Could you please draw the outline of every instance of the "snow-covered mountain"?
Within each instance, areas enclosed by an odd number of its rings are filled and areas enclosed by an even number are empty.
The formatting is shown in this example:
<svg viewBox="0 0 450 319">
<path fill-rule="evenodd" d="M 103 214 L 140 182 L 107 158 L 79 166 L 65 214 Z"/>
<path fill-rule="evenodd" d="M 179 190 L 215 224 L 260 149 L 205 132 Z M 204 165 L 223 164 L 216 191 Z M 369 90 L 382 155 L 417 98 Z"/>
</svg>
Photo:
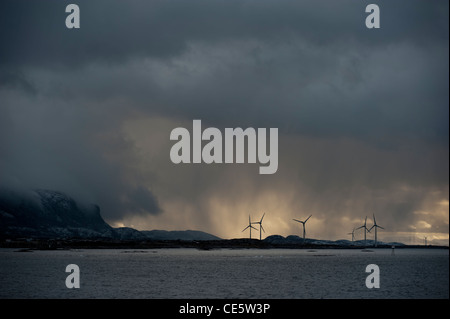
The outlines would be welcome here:
<svg viewBox="0 0 450 319">
<path fill-rule="evenodd" d="M 100 213 L 100 208 L 96 205 L 82 203 L 61 192 L 49 190 L 16 191 L 0 188 L 0 239 L 11 238 L 67 238 L 127 240 L 135 241 L 154 240 L 214 241 L 221 238 L 204 232 L 192 230 L 181 231 L 149 230 L 140 231 L 129 227 L 113 228 L 104 221 Z M 285 237 L 278 235 L 272 235 L 264 239 L 264 243 L 282 246 L 302 245 L 323 246 L 355 246 L 362 247 L 375 245 L 373 240 L 362 241 L 336 240 L 337 241 L 313 239 L 309 238 L 304 239 L 295 235 Z M 378 246 L 401 246 L 403 243 L 385 243 L 378 240 Z"/>
<path fill-rule="evenodd" d="M 100 208 L 96 205 L 89 205 L 78 202 L 64 193 L 56 191 L 42 189 L 24 192 L 1 189 L 0 194 L 0 235 L 3 237 L 43 237 L 52 238 L 57 237 L 61 238 L 72 237 L 92 238 L 93 237 L 110 237 L 114 235 L 113 228 L 104 221 L 100 214 Z"/>
<path fill-rule="evenodd" d="M 119 240 L 214 240 L 221 239 L 205 232 L 191 230 L 183 231 L 169 231 L 161 230 L 139 231 L 130 227 L 113 228 L 104 221 L 100 213 L 100 208 L 96 205 L 82 203 L 61 192 L 49 190 L 15 191 L 8 189 L 0 188 L 0 238 L 99 238 Z"/>
</svg>

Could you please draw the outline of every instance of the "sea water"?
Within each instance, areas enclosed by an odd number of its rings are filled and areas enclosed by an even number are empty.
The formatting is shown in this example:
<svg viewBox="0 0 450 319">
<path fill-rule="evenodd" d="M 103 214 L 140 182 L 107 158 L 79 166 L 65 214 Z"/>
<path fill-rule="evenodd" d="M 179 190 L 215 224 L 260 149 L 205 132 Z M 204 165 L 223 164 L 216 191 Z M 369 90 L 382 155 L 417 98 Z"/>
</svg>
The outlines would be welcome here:
<svg viewBox="0 0 450 319">
<path fill-rule="evenodd" d="M 193 249 L 147 249 L 143 250 L 127 249 L 40 250 L 24 251 L 17 249 L 0 249 L 0 298 L 170 298 L 274 298 L 279 299 L 328 298 L 449 298 L 449 249 L 394 249 L 374 249 L 352 249 L 224 249 L 204 251 Z M 72 274 L 66 272 L 66 266 L 73 263 L 79 267 L 80 288 L 67 289 L 66 278 Z M 380 288 L 370 288 L 365 285 L 367 277 L 373 275 L 365 270 L 368 264 L 378 265 Z"/>
</svg>

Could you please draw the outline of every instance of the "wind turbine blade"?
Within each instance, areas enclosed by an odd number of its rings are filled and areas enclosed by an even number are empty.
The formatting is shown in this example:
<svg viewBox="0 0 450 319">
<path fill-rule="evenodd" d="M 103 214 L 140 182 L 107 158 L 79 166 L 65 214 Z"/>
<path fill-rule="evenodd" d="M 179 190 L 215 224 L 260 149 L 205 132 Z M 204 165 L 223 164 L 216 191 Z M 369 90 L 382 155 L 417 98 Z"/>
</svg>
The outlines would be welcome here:
<svg viewBox="0 0 450 319">
<path fill-rule="evenodd" d="M 250 214 L 249 217 L 249 224 L 251 224 Z"/>
<path fill-rule="evenodd" d="M 250 227 L 248 226 L 242 230 L 242 232 L 246 230 L 246 229 Z"/>
<path fill-rule="evenodd" d="M 262 230 L 265 232 L 265 231 L 262 225 L 260 225 Z"/>
<path fill-rule="evenodd" d="M 368 228 L 368 232 L 370 232 L 370 230 L 373 230 L 371 229 L 375 227 L 375 225 L 373 225 L 369 230 Z"/>
<path fill-rule="evenodd" d="M 384 229 L 384 227 L 380 226 L 377 225 L 378 228 Z"/>
<path fill-rule="evenodd" d="M 299 222 L 300 223 L 304 223 L 301 221 L 296 219 L 292 219 L 295 221 Z"/>
<path fill-rule="evenodd" d="M 312 215 L 310 215 L 304 222 L 306 223 Z"/>
<path fill-rule="evenodd" d="M 262 223 L 262 221 L 265 215 L 265 212 L 261 218 L 260 223 Z"/>
<path fill-rule="evenodd" d="M 366 227 L 364 226 L 365 225 L 361 226 L 355 229 L 356 230 Z"/>
<path fill-rule="evenodd" d="M 258 230 L 258 229 L 250 225 L 251 228 L 257 230 Z"/>
<path fill-rule="evenodd" d="M 376 221 L 374 213 L 373 215 L 374 225 L 376 225 Z"/>
</svg>

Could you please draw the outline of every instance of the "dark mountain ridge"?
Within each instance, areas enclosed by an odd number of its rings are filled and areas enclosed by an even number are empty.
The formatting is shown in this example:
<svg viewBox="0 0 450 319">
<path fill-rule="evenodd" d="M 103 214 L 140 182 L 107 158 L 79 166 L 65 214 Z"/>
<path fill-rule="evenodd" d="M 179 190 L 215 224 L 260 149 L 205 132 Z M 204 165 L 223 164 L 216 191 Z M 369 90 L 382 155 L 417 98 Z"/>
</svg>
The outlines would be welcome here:
<svg viewBox="0 0 450 319">
<path fill-rule="evenodd" d="M 69 238 L 131 240 L 215 240 L 220 238 L 204 232 L 191 230 L 183 231 L 166 231 L 162 230 L 140 231 L 129 227 L 113 228 L 102 219 L 99 206 L 91 204 L 82 203 L 63 193 L 58 191 L 40 189 L 31 191 L 17 191 L 0 187 L 0 238 L 32 238 L 65 239 Z"/>
<path fill-rule="evenodd" d="M 107 237 L 113 235 L 113 228 L 104 221 L 100 214 L 100 208 L 96 205 L 87 205 L 76 201 L 72 198 L 61 192 L 41 189 L 28 192 L 21 192 L 1 189 L 0 194 L 0 236 L 5 237 L 46 237 L 50 238 L 55 237 Z"/>
<path fill-rule="evenodd" d="M 61 192 L 41 189 L 25 192 L 16 191 L 0 188 L 0 240 L 31 239 L 44 240 L 78 240 L 83 241 L 115 244 L 126 243 L 161 242 L 157 246 L 165 247 L 174 243 L 179 246 L 181 241 L 186 245 L 199 245 L 203 248 L 208 247 L 258 247 L 262 248 L 279 247 L 291 248 L 324 247 L 373 247 L 375 244 L 373 240 L 361 241 L 337 240 L 337 241 L 303 238 L 293 235 L 285 237 L 278 235 L 271 235 L 261 241 L 254 239 L 250 240 L 246 238 L 225 240 L 205 232 L 193 230 L 177 231 L 155 230 L 147 230 L 141 231 L 128 227 L 113 228 L 102 219 L 99 206 L 80 202 Z M 377 247 L 407 246 L 398 242 L 386 243 L 379 241 Z"/>
</svg>

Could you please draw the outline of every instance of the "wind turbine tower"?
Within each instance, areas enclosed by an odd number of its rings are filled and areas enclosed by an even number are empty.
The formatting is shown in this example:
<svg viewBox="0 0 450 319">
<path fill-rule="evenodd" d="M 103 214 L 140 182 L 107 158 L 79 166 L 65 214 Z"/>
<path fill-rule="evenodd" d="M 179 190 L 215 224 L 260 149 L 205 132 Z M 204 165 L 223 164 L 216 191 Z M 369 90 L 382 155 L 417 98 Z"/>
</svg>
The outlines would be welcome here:
<svg viewBox="0 0 450 319">
<path fill-rule="evenodd" d="M 374 225 L 369 229 L 369 233 L 371 229 L 374 228 L 375 228 L 375 247 L 377 247 L 377 228 L 379 228 L 384 229 L 384 228 L 378 225 L 377 226 L 376 220 L 374 214 L 373 215 Z"/>
<path fill-rule="evenodd" d="M 355 229 L 359 229 L 363 228 L 364 230 L 364 245 L 366 245 L 366 235 L 368 231 L 370 232 L 366 225 L 367 220 L 367 216 L 366 215 L 365 221 L 363 225 Z"/>
<path fill-rule="evenodd" d="M 351 233 L 348 233 L 348 235 L 352 235 L 352 243 L 354 240 L 354 233 L 355 229 L 354 227 Z"/>
<path fill-rule="evenodd" d="M 261 230 L 265 232 L 265 231 L 262 225 L 262 222 L 265 215 L 265 213 L 264 213 L 261 218 L 259 222 L 254 222 L 251 224 L 259 224 L 260 226 L 259 233 L 260 231 L 260 241 L 261 239 Z"/>
<path fill-rule="evenodd" d="M 298 222 L 302 224 L 303 224 L 303 239 L 305 239 L 305 225 L 306 223 L 312 215 L 310 215 L 305 221 L 297 220 L 298 219 L 293 219 L 293 220 Z"/>
<path fill-rule="evenodd" d="M 250 240 L 251 238 L 251 230 L 252 228 L 256 230 L 258 230 L 254 227 L 253 227 L 251 222 L 250 215 L 249 216 L 249 223 L 247 227 L 242 230 L 242 232 L 244 231 L 248 228 L 249 228 L 250 236 Z"/>
</svg>

